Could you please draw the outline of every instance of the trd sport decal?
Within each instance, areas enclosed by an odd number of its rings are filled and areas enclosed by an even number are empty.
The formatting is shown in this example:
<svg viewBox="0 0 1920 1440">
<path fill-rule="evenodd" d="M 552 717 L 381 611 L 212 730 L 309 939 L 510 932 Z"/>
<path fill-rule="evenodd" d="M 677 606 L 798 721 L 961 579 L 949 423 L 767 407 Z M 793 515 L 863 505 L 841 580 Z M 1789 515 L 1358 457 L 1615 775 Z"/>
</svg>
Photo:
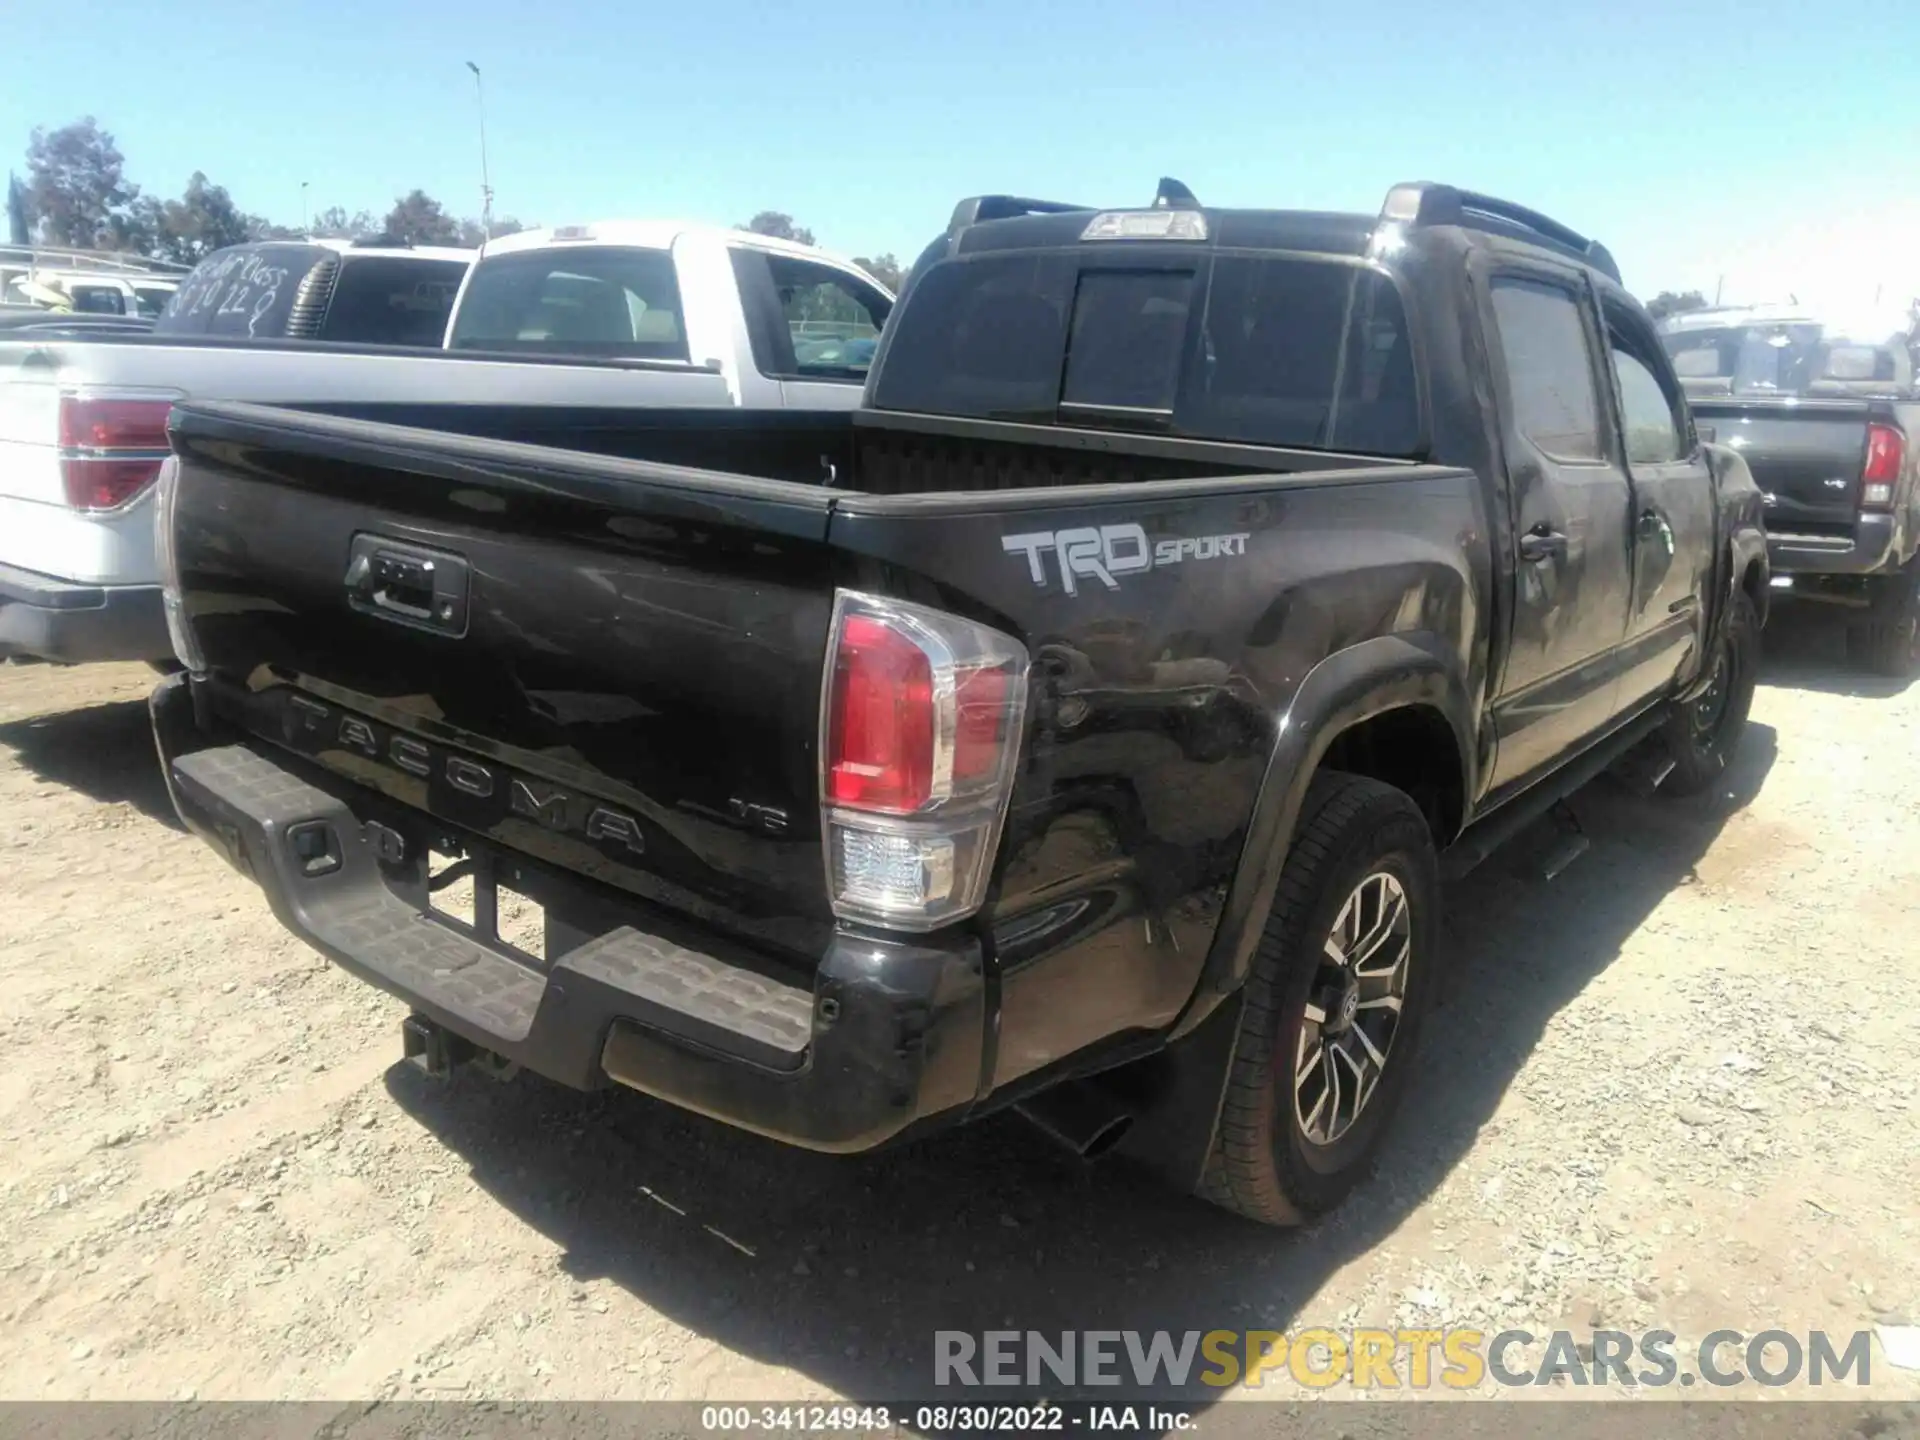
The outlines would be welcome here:
<svg viewBox="0 0 1920 1440">
<path fill-rule="evenodd" d="M 1068 595 L 1077 594 L 1081 579 L 1095 579 L 1109 589 L 1118 589 L 1118 577 L 1193 560 L 1204 560 L 1245 555 L 1248 533 L 1167 539 L 1152 544 L 1140 524 L 1130 523 L 1003 536 L 1004 551 L 1025 556 L 1034 585 L 1044 588 L 1050 583 L 1046 555 L 1055 555 L 1060 584 Z"/>
</svg>

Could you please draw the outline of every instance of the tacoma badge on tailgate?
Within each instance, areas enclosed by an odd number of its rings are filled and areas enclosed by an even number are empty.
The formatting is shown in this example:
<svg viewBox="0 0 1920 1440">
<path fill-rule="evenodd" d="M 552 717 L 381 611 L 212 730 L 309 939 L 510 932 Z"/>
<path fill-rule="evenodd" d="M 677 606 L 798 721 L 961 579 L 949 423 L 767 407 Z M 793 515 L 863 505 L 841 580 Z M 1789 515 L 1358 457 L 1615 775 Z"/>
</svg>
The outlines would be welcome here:
<svg viewBox="0 0 1920 1440">
<path fill-rule="evenodd" d="M 466 634 L 468 613 L 469 566 L 461 556 L 362 532 L 352 539 L 345 581 L 350 605 L 358 611 L 402 624 L 458 638 Z"/>
</svg>

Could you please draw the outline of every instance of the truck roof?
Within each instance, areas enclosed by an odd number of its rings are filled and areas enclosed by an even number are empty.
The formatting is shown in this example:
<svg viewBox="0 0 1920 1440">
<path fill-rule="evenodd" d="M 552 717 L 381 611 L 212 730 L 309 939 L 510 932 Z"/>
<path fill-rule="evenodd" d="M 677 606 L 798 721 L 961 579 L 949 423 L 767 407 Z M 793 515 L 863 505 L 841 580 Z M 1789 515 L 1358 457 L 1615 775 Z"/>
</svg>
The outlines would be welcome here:
<svg viewBox="0 0 1920 1440">
<path fill-rule="evenodd" d="M 470 262 L 479 254 L 478 250 L 462 247 L 394 245 L 370 244 L 363 242 L 334 238 L 314 238 L 283 243 L 308 244 L 327 249 L 343 255 L 370 256 Z M 253 242 L 258 243 L 281 243 L 277 242 Z"/>
<path fill-rule="evenodd" d="M 1199 240 L 1230 248 L 1295 249 L 1362 256 L 1390 243 L 1398 231 L 1446 225 L 1533 246 L 1592 267 L 1618 284 L 1621 275 L 1604 245 L 1537 211 L 1484 194 L 1434 182 L 1410 182 L 1392 186 L 1378 214 L 1268 209 L 1222 209 L 1205 207 L 1181 181 L 1163 177 L 1151 205 L 1142 207 L 1097 207 L 1000 195 L 970 197 L 956 205 L 946 233 L 930 250 L 973 253 L 993 249 L 1069 245 L 1094 237 L 1092 227 L 1111 218 L 1114 227 L 1106 238 L 1150 237 L 1150 226 L 1182 223 L 1162 218 L 1179 212 L 1199 217 L 1187 234 L 1169 233 L 1165 238 Z M 1126 219 L 1146 215 L 1157 217 L 1152 221 Z"/>
<path fill-rule="evenodd" d="M 1908 333 L 1912 323 L 1910 313 L 1902 307 L 1883 304 L 1825 305 L 1767 303 L 1703 308 L 1668 316 L 1660 325 L 1661 334 L 1674 335 L 1752 327 L 1818 326 L 1830 341 L 1842 338 L 1858 343 L 1889 347 L 1898 345 Z"/>
<path fill-rule="evenodd" d="M 666 250 L 684 236 L 702 236 L 767 252 L 809 258 L 825 258 L 851 266 L 852 260 L 823 248 L 730 227 L 668 218 L 644 219 L 620 219 L 616 218 L 519 232 L 490 241 L 484 246 L 484 254 L 491 256 L 577 244 L 595 244 Z"/>
<path fill-rule="evenodd" d="M 1750 305 L 1707 307 L 1681 312 L 1669 316 L 1661 322 L 1661 330 L 1668 332 L 1724 328 L 1749 325 L 1814 324 L 1820 322 L 1807 308 L 1794 304 L 1754 304 Z"/>
</svg>

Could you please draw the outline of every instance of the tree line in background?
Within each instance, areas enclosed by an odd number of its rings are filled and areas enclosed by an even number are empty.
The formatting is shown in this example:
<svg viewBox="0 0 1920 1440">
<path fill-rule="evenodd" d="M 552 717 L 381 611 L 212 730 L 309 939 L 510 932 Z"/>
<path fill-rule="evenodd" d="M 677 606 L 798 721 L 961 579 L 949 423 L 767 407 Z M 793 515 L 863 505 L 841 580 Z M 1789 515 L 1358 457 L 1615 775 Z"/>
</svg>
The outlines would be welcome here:
<svg viewBox="0 0 1920 1440">
<path fill-rule="evenodd" d="M 119 251 L 193 265 L 216 250 L 250 241 L 314 238 L 354 239 L 379 238 L 400 244 L 477 246 L 483 238 L 481 221 L 455 216 L 418 188 L 399 198 L 384 217 L 334 206 L 313 213 L 303 230 L 241 211 L 227 190 L 196 169 L 178 199 L 160 199 L 126 178 L 124 157 L 111 134 L 89 116 L 56 129 L 34 128 L 27 148 L 25 184 L 8 177 L 9 242 Z M 782 212 L 762 211 L 740 228 L 812 245 L 813 234 Z M 893 255 L 885 254 L 855 261 L 895 291 L 904 276 Z M 513 217 L 493 220 L 494 237 L 531 228 Z"/>
<path fill-rule="evenodd" d="M 456 217 L 418 188 L 399 198 L 385 217 L 333 207 L 313 215 L 304 230 L 240 211 L 227 189 L 195 170 L 179 199 L 160 199 L 126 178 L 124 157 L 111 134 L 90 116 L 56 129 L 34 128 L 26 154 L 26 183 L 10 182 L 9 202 L 11 241 L 121 251 L 190 264 L 221 248 L 252 240 L 379 237 L 406 244 L 478 245 L 482 237 L 480 221 Z M 516 219 L 495 219 L 492 232 L 497 236 L 526 228 Z"/>
<path fill-rule="evenodd" d="M 1663 290 L 1646 303 L 1646 308 L 1651 318 L 1657 323 L 1671 315 L 1707 308 L 1710 303 L 1700 291 L 1689 291 L 1677 293 Z"/>
</svg>

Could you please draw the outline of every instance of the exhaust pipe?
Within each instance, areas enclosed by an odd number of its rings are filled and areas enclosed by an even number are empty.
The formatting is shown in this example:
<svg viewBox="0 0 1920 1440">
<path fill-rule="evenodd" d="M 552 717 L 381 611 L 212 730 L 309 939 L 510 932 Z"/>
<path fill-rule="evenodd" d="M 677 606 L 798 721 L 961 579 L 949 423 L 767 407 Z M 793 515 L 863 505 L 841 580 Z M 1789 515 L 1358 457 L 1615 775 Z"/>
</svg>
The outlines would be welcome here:
<svg viewBox="0 0 1920 1440">
<path fill-rule="evenodd" d="M 1071 1080 L 1051 1087 L 1013 1106 L 1014 1111 L 1083 1160 L 1093 1161 L 1112 1149 L 1130 1129 L 1134 1117 L 1131 1111 L 1106 1089 L 1084 1080 Z"/>
</svg>

